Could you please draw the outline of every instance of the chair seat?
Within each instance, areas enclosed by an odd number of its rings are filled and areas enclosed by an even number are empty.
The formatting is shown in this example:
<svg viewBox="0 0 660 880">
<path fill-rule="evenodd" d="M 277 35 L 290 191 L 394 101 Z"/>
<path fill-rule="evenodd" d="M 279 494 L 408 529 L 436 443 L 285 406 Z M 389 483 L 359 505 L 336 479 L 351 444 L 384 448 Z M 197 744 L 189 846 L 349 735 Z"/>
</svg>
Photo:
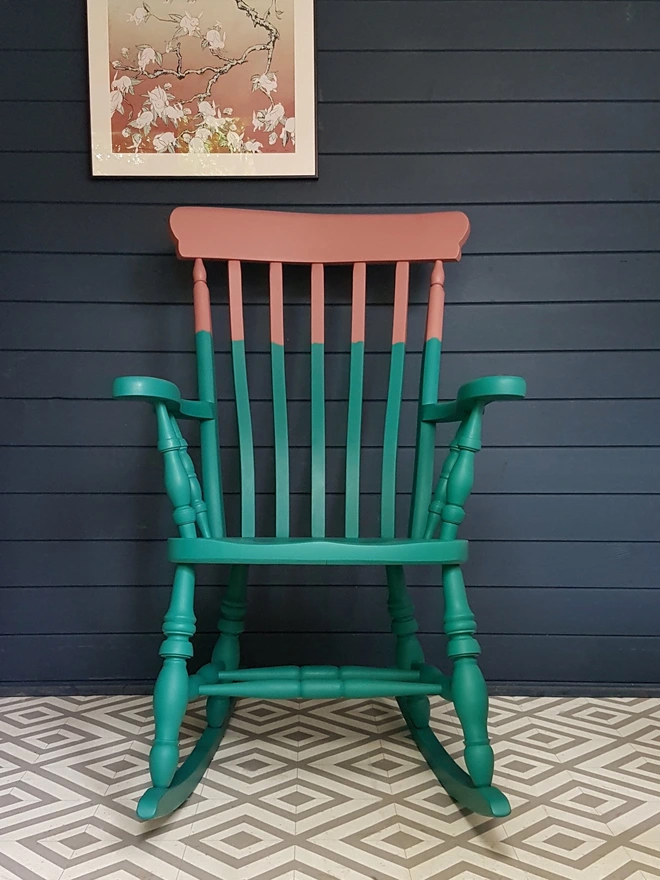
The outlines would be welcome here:
<svg viewBox="0 0 660 880">
<path fill-rule="evenodd" d="M 168 544 L 170 561 L 177 563 L 263 564 L 370 565 L 448 563 L 462 563 L 468 558 L 468 542 L 464 540 L 441 541 L 436 539 L 427 540 L 366 538 L 360 539 L 332 538 L 227 538 L 218 539 L 194 538 L 170 538 Z"/>
</svg>

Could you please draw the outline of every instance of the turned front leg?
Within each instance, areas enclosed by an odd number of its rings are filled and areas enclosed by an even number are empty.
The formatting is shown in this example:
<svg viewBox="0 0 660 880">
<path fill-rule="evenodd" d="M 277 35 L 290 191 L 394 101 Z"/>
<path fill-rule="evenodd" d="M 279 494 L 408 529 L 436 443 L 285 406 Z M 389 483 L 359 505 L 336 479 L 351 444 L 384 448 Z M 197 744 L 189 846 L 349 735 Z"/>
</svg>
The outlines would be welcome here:
<svg viewBox="0 0 660 880">
<path fill-rule="evenodd" d="M 159 652 L 164 659 L 164 663 L 156 682 L 153 701 L 155 725 L 155 735 L 149 761 L 152 782 L 155 787 L 167 787 L 170 783 L 178 765 L 179 755 L 178 741 L 180 728 L 188 706 L 189 684 L 187 661 L 194 655 L 190 639 L 195 631 L 195 617 L 193 608 L 195 576 L 193 567 L 180 564 L 176 569 L 170 605 L 164 619 L 163 632 L 166 637 Z"/>
<path fill-rule="evenodd" d="M 489 743 L 487 726 L 488 698 L 486 683 L 477 662 L 480 647 L 475 637 L 476 623 L 468 603 L 462 573 L 459 565 L 448 565 L 443 567 L 443 583 L 445 607 L 444 620 L 444 629 L 448 638 L 447 655 L 453 662 L 452 691 L 455 708 L 463 729 L 465 746 L 464 757 L 468 772 L 477 787 L 491 785 L 494 763 L 493 751 Z"/>
</svg>

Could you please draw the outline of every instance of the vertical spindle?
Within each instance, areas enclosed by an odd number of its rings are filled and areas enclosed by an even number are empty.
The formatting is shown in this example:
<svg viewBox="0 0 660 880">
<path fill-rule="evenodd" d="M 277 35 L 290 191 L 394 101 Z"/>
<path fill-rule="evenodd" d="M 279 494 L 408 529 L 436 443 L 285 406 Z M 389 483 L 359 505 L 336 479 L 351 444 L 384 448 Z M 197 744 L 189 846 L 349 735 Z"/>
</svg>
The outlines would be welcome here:
<svg viewBox="0 0 660 880">
<path fill-rule="evenodd" d="M 255 485 L 254 448 L 247 373 L 244 330 L 241 263 L 231 259 L 228 263 L 229 285 L 229 299 L 232 360 L 237 417 L 241 476 L 241 537 L 255 537 Z"/>
<path fill-rule="evenodd" d="M 275 495 L 276 537 L 288 537 L 290 512 L 289 499 L 289 444 L 284 345 L 283 280 L 282 263 L 270 263 L 270 317 L 271 339 L 271 367 L 273 402 L 275 468 Z"/>
<path fill-rule="evenodd" d="M 217 409 L 217 401 L 210 297 L 205 266 L 201 259 L 195 259 L 193 273 L 194 286 L 193 291 L 194 303 L 196 355 L 199 399 L 211 404 L 215 413 Z M 200 432 L 203 496 L 207 504 L 209 528 L 212 536 L 218 538 L 225 535 L 225 522 L 219 449 L 217 415 L 212 419 L 200 421 Z"/>
<path fill-rule="evenodd" d="M 421 371 L 416 448 L 410 518 L 410 537 L 418 539 L 423 537 L 426 524 L 427 512 L 432 490 L 435 446 L 435 425 L 421 420 L 421 406 L 437 402 L 440 372 L 444 302 L 444 269 L 441 261 L 436 261 L 432 272 L 427 313 L 426 330 Z"/>
<path fill-rule="evenodd" d="M 345 506 L 345 534 L 347 538 L 357 538 L 359 534 L 360 474 L 362 412 L 364 372 L 365 325 L 366 321 L 366 263 L 355 263 L 353 269 L 352 304 L 351 339 L 346 454 Z"/>
<path fill-rule="evenodd" d="M 325 537 L 326 478 L 325 391 L 324 352 L 325 347 L 324 332 L 324 264 L 314 263 L 311 269 L 311 527 L 312 537 Z"/>
<path fill-rule="evenodd" d="M 396 267 L 389 382 L 385 417 L 382 466 L 381 513 L 381 537 L 392 539 L 395 535 L 397 458 L 398 448 L 398 441 L 405 361 L 409 289 L 409 262 L 398 262 Z"/>
</svg>

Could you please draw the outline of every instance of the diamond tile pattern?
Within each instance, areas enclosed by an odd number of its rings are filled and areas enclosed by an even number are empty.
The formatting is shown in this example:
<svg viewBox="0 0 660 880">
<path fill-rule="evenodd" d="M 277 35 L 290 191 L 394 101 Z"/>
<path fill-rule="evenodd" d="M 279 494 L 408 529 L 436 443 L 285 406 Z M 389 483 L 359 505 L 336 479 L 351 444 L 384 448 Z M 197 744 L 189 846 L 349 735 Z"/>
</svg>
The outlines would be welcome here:
<svg viewBox="0 0 660 880">
<path fill-rule="evenodd" d="M 514 813 L 505 820 L 491 820 L 461 811 L 445 794 L 410 741 L 394 701 L 239 702 L 218 754 L 192 798 L 169 818 L 142 825 L 134 817 L 135 803 L 148 784 L 147 759 L 151 736 L 150 699 L 143 697 L 8 698 L 0 700 L 0 880 L 147 880 L 332 880 L 647 880 L 660 877 L 660 699 L 493 698 L 490 725 L 497 758 L 497 782 L 511 798 Z M 461 755 L 461 733 L 450 706 L 436 702 L 432 724 L 451 754 Z M 189 752 L 205 723 L 202 703 L 192 704 L 182 732 L 182 749 Z"/>
</svg>

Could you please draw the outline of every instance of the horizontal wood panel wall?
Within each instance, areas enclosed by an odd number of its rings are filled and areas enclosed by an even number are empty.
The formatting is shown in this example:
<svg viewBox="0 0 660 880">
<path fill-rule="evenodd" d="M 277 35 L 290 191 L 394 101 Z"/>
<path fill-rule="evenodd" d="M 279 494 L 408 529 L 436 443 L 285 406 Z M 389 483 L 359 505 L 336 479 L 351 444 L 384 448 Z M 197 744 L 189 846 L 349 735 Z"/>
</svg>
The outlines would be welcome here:
<svg viewBox="0 0 660 880">
<path fill-rule="evenodd" d="M 356 211 L 466 209 L 474 227 L 461 265 L 448 269 L 446 339 L 441 390 L 448 397 L 465 380 L 488 373 L 520 373 L 528 379 L 528 400 L 488 410 L 475 490 L 464 529 L 473 550 L 465 572 L 483 640 L 485 673 L 496 687 L 660 688 L 660 536 L 657 529 L 660 474 L 660 2 L 607 0 L 318 0 L 319 180 L 92 180 L 89 170 L 85 27 L 83 0 L 22 0 L 4 18 L 0 38 L 0 480 L 0 677 L 8 689 L 35 687 L 135 688 L 153 679 L 170 575 L 163 539 L 172 532 L 150 411 L 109 401 L 111 379 L 122 372 L 163 375 L 194 395 L 188 268 L 175 262 L 165 225 L 170 209 L 180 203 Z M 245 646 L 247 662 L 390 662 L 391 648 L 381 570 L 299 568 L 255 570 Z M 328 288 L 327 334 L 329 531 L 340 529 L 343 431 L 348 381 L 346 279 L 339 268 Z M 273 516 L 273 460 L 264 276 L 249 268 L 244 279 L 247 323 L 256 330 L 251 347 L 258 499 L 263 528 Z M 375 307 L 365 375 L 364 447 L 376 446 L 386 392 L 388 310 Z M 227 461 L 236 462 L 236 425 L 231 408 L 225 278 L 214 266 L 209 274 L 215 301 L 220 401 Z M 433 660 L 443 651 L 437 572 L 422 567 L 409 572 L 424 641 Z M 293 342 L 287 348 L 292 446 L 308 443 L 308 354 Z M 197 646 L 209 649 L 225 569 L 200 571 Z M 412 461 L 415 375 L 409 370 L 404 385 L 399 515 L 403 520 Z M 308 527 L 309 458 L 297 453 L 292 475 L 295 529 Z M 375 531 L 380 460 L 367 454 L 363 460 L 364 531 Z M 412 267 L 410 333 L 419 340 L 427 277 Z M 229 521 L 236 522 L 239 486 L 236 467 L 227 467 Z M 287 327 L 303 326 L 307 313 L 295 296 L 285 312 Z M 387 270 L 372 270 L 371 291 L 393 281 Z M 299 269 L 287 276 L 293 291 L 305 288 Z"/>
</svg>

